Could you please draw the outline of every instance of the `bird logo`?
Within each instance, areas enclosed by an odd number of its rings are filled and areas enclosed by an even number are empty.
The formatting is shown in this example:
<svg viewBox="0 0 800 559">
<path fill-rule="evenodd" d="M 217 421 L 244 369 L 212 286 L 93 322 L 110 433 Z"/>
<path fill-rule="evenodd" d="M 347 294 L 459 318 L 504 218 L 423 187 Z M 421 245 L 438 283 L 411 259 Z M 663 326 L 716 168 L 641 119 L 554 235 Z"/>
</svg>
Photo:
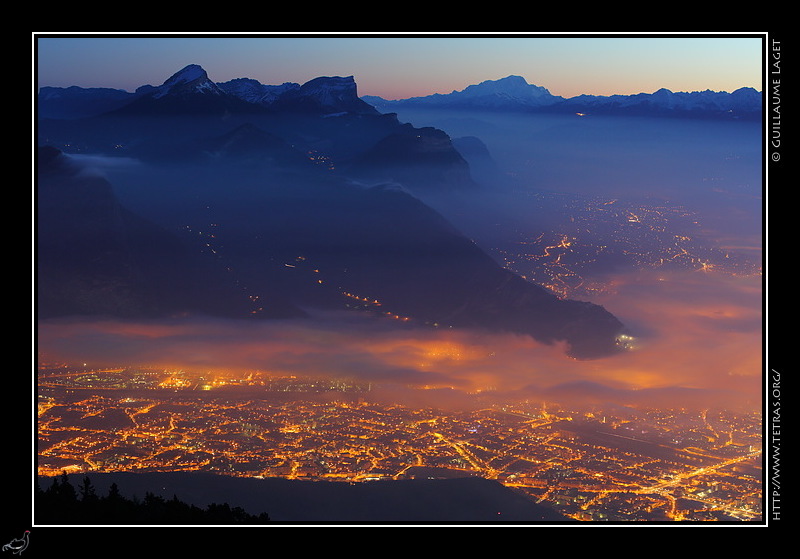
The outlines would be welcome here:
<svg viewBox="0 0 800 559">
<path fill-rule="evenodd" d="M 2 547 L 2 551 L 11 551 L 15 554 L 20 554 L 27 548 L 29 541 L 29 537 L 30 531 L 26 530 L 22 538 L 16 538 Z"/>
</svg>

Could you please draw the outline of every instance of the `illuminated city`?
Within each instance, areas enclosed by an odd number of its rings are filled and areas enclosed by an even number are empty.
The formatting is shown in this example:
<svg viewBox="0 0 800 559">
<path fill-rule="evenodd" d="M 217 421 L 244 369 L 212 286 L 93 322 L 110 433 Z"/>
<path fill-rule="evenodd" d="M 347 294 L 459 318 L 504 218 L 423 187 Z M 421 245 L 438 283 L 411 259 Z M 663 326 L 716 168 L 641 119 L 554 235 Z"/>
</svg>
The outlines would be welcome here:
<svg viewBox="0 0 800 559">
<path fill-rule="evenodd" d="M 534 233 L 515 231 L 519 240 L 512 244 L 494 249 L 507 267 L 529 279 L 547 287 L 562 297 L 591 296 L 614 287 L 598 278 L 598 271 L 619 268 L 666 270 L 712 271 L 734 277 L 756 277 L 761 275 L 760 254 L 747 254 L 755 251 L 733 250 L 715 246 L 703 229 L 702 217 L 684 207 L 656 202 L 635 202 L 604 198 L 583 198 L 554 193 L 531 196 L 537 211 L 562 216 L 559 229 Z"/>
<path fill-rule="evenodd" d="M 551 402 L 492 403 L 481 408 L 478 394 L 474 409 L 459 411 L 370 402 L 372 386 L 354 383 L 275 377 L 255 372 L 241 377 L 208 376 L 184 371 L 122 370 L 90 371 L 80 368 L 42 369 L 39 374 L 39 475 L 52 476 L 61 473 L 203 471 L 233 476 L 323 480 L 347 482 L 428 477 L 480 476 L 500 482 L 558 510 L 568 518 L 583 521 L 751 521 L 761 519 L 761 413 L 676 409 L 572 408 Z"/>
</svg>

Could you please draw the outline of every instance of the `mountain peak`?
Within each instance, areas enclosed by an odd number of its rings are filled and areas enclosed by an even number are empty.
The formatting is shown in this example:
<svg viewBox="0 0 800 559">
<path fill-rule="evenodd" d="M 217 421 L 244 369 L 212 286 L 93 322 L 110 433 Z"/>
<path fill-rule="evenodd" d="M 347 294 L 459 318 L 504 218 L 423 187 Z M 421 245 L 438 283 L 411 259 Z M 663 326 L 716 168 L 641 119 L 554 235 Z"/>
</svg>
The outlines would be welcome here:
<svg viewBox="0 0 800 559">
<path fill-rule="evenodd" d="M 208 79 L 207 73 L 200 65 L 194 64 L 190 64 L 185 67 L 166 80 L 165 85 L 173 85 L 177 83 L 188 82 L 200 78 Z"/>
<path fill-rule="evenodd" d="M 506 77 L 496 80 L 487 80 L 475 85 L 470 85 L 462 91 L 457 93 L 473 95 L 496 95 L 511 96 L 521 99 L 531 99 L 552 96 L 546 88 L 530 84 L 522 76 L 514 75 L 510 75 Z"/>
<path fill-rule="evenodd" d="M 494 81 L 494 83 L 514 85 L 521 85 L 526 86 L 530 85 L 523 76 L 515 75 L 510 75 L 503 78 Z M 481 83 L 492 83 L 492 80 L 487 80 Z"/>
<path fill-rule="evenodd" d="M 286 82 L 280 85 L 265 85 L 255 79 L 249 78 L 237 78 L 235 79 L 217 84 L 222 90 L 229 94 L 249 102 L 264 106 L 268 106 L 280 97 L 285 91 L 297 89 L 301 86 L 298 83 Z"/>
<path fill-rule="evenodd" d="M 416 105 L 464 107 L 498 109 L 508 108 L 521 109 L 527 109 L 545 106 L 560 101 L 561 97 L 553 96 L 546 88 L 528 83 L 521 75 L 510 75 L 496 80 L 487 80 L 447 94 L 436 93 L 425 97 L 413 97 L 407 99 L 387 102 L 378 98 L 370 97 L 369 101 L 388 107 L 398 104 L 412 104 Z"/>
<path fill-rule="evenodd" d="M 152 97 L 157 98 L 172 94 L 181 94 L 187 92 L 193 92 L 219 94 L 222 93 L 221 89 L 213 82 L 209 78 L 206 71 L 199 65 L 195 64 L 190 64 L 174 74 L 158 87 Z"/>
<path fill-rule="evenodd" d="M 377 114 L 376 110 L 358 97 L 356 83 L 353 76 L 325 76 L 315 78 L 305 83 L 296 90 L 287 91 L 280 100 L 281 106 L 295 110 L 318 112 L 333 114 L 343 112 L 361 114 Z"/>
</svg>

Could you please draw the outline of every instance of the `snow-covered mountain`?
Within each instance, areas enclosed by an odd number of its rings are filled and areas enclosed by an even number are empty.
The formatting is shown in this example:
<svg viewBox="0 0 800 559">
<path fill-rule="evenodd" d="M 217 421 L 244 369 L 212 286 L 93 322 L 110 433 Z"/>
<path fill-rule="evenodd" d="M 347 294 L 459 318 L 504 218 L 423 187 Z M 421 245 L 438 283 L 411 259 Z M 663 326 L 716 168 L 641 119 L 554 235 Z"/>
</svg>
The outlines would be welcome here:
<svg viewBox="0 0 800 559">
<path fill-rule="evenodd" d="M 375 108 L 358 97 L 356 83 L 353 76 L 341 77 L 320 77 L 313 79 L 296 89 L 288 89 L 278 97 L 273 104 L 275 108 L 292 111 L 311 112 L 326 114 L 348 113 L 367 114 L 377 114 L 378 112 Z"/>
<path fill-rule="evenodd" d="M 144 85 L 136 89 L 135 94 L 113 89 L 117 94 L 110 98 L 107 90 L 78 88 L 74 86 L 69 88 L 41 88 L 38 98 L 39 109 L 41 117 L 72 118 L 95 115 L 114 110 L 126 112 L 178 112 L 182 113 L 223 112 L 245 112 L 261 110 L 283 110 L 327 114 L 351 113 L 364 114 L 377 114 L 376 109 L 359 98 L 354 77 L 318 77 L 302 85 L 288 82 L 280 85 L 265 85 L 252 78 L 240 78 L 220 83 L 212 81 L 205 70 L 197 64 L 190 64 L 174 74 L 159 86 Z M 71 108 L 80 105 L 80 114 L 76 114 Z"/>
<path fill-rule="evenodd" d="M 390 101 L 374 96 L 366 96 L 362 98 L 377 107 L 383 109 L 401 105 L 406 106 L 410 105 L 432 107 L 475 108 L 515 109 L 547 106 L 562 100 L 562 97 L 552 95 L 546 88 L 528 83 L 523 77 L 513 75 L 497 80 L 487 80 L 475 85 L 471 85 L 460 91 L 454 91 L 448 94 L 435 94 L 423 97 L 415 97 L 402 100 Z"/>
<path fill-rule="evenodd" d="M 250 78 L 238 78 L 217 84 L 222 90 L 229 94 L 251 103 L 268 106 L 273 103 L 282 95 L 288 91 L 300 89 L 300 84 L 288 82 L 278 85 L 266 85 L 261 83 L 257 80 Z"/>
<path fill-rule="evenodd" d="M 436 94 L 399 100 L 388 100 L 373 96 L 364 96 L 363 99 L 382 111 L 390 111 L 405 107 L 448 109 L 517 110 L 544 112 L 573 112 L 600 114 L 635 114 L 655 116 L 681 116 L 727 118 L 760 118 L 762 107 L 762 94 L 752 88 L 741 88 L 731 93 L 710 91 L 690 92 L 675 92 L 662 88 L 653 93 L 603 96 L 583 95 L 567 98 L 552 95 L 545 87 L 528 84 L 524 78 L 512 75 L 498 80 L 488 80 L 448 94 Z"/>
<path fill-rule="evenodd" d="M 170 95 L 205 94 L 214 95 L 225 95 L 224 91 L 212 81 L 209 78 L 205 70 L 200 66 L 196 64 L 192 64 L 185 67 L 170 77 L 160 86 L 151 91 L 148 95 L 155 99 L 160 98 Z"/>
<path fill-rule="evenodd" d="M 200 115 L 225 114 L 235 112 L 247 113 L 256 111 L 258 106 L 227 93 L 223 89 L 210 79 L 206 71 L 198 64 L 190 64 L 174 74 L 157 87 L 148 85 L 137 88 L 136 97 L 132 102 L 120 106 L 115 112 L 122 115 L 167 114 Z"/>
</svg>

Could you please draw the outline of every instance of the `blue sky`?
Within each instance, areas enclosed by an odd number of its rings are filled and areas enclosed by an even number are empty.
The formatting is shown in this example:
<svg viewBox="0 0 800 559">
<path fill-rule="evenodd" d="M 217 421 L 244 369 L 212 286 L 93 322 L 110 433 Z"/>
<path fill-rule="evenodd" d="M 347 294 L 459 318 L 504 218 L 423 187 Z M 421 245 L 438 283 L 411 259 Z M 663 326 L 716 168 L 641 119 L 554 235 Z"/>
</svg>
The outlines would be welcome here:
<svg viewBox="0 0 800 559">
<path fill-rule="evenodd" d="M 546 87 L 553 94 L 568 97 L 585 93 L 599 95 L 649 93 L 663 87 L 676 91 L 730 91 L 747 86 L 762 90 L 762 37 L 756 34 L 731 38 L 721 35 L 668 37 L 635 35 L 591 37 L 585 36 L 468 36 L 353 36 L 299 37 L 251 35 L 246 37 L 221 35 L 194 37 L 185 34 L 172 36 L 84 36 L 61 34 L 58 38 L 34 34 L 34 55 L 39 86 L 114 87 L 131 91 L 143 84 L 158 85 L 187 64 L 201 64 L 216 83 L 242 77 L 254 78 L 265 84 L 302 83 L 319 76 L 355 76 L 359 95 L 377 95 L 391 99 L 451 92 L 482 81 L 521 74 L 529 83 Z"/>
</svg>

